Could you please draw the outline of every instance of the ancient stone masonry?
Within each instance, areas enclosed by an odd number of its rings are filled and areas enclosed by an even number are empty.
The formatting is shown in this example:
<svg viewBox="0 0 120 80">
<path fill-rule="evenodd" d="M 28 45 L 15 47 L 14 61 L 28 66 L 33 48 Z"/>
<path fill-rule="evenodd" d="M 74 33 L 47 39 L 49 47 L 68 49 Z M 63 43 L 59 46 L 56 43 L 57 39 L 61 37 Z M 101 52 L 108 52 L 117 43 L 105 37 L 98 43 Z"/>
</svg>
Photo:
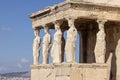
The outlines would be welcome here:
<svg viewBox="0 0 120 80">
<path fill-rule="evenodd" d="M 31 80 L 120 80 L 120 13 L 120 8 L 119 4 L 111 3 L 115 1 L 113 0 L 67 0 L 66 1 L 56 5 L 46 8 L 43 10 L 37 12 L 30 15 L 30 17 L 32 21 L 32 29 L 33 27 L 35 37 L 33 41 L 33 65 L 31 65 Z M 50 55 L 52 58 L 52 63 L 49 63 L 49 59 Z M 45 33 L 41 35 L 39 31 L 44 30 Z M 76 54 L 79 59 L 79 62 L 76 62 Z M 56 32 L 51 34 L 50 31 L 54 30 Z M 77 45 L 79 45 L 79 51 L 75 50 L 77 49 Z M 40 59 L 42 62 L 41 64 L 39 61 Z M 77 38 L 77 35 L 79 35 L 79 38 Z M 39 55 L 41 51 L 42 55 Z M 67 35 L 64 34 L 66 33 Z"/>
</svg>

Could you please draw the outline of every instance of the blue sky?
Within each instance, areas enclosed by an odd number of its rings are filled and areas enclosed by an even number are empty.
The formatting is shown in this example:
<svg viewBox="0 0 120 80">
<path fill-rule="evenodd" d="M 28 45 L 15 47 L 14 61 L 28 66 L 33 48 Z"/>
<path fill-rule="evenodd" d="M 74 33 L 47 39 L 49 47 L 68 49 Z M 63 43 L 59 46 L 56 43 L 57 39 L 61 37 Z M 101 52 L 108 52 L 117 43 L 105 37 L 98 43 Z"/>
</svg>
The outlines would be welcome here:
<svg viewBox="0 0 120 80">
<path fill-rule="evenodd" d="M 0 73 L 10 72 L 21 71 L 27 71 L 31 69 L 29 67 L 31 63 L 32 65 L 32 45 L 33 39 L 34 37 L 32 28 L 31 21 L 28 16 L 30 14 L 37 11 L 42 9 L 48 6 L 50 6 L 57 3 L 64 1 L 65 0 L 0 0 Z"/>
</svg>

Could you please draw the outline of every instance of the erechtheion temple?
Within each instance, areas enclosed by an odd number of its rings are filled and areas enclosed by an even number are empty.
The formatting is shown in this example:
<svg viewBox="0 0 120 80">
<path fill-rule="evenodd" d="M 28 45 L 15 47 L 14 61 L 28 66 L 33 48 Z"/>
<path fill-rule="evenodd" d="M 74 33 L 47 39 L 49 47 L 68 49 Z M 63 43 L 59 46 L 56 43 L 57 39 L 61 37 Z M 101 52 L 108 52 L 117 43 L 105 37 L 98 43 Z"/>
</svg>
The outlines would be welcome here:
<svg viewBox="0 0 120 80">
<path fill-rule="evenodd" d="M 35 38 L 33 42 L 33 65 L 31 65 L 31 80 L 120 80 L 120 1 L 118 0 L 82 0 L 84 1 L 78 0 L 66 0 L 63 2 L 46 8 L 30 15 L 30 17 L 32 21 L 32 27 L 34 31 Z M 76 57 L 75 54 L 79 54 L 79 62 L 75 61 Z M 44 36 L 42 37 L 40 33 L 41 30 L 44 30 Z M 49 63 L 49 56 L 53 57 L 52 58 L 52 63 Z M 76 45 L 79 45 L 79 52 L 77 51 L 76 53 Z M 55 32 L 54 34 L 50 34 L 50 30 L 54 30 Z M 40 56 L 42 56 L 42 63 L 39 62 Z M 79 40 L 75 37 L 78 35 L 80 36 Z M 66 33 L 66 37 L 65 39 L 64 32 L 68 32 Z M 77 44 L 76 41 L 79 41 L 80 44 Z M 42 55 L 39 55 L 41 51 Z M 66 58 L 66 60 L 63 59 Z"/>
</svg>

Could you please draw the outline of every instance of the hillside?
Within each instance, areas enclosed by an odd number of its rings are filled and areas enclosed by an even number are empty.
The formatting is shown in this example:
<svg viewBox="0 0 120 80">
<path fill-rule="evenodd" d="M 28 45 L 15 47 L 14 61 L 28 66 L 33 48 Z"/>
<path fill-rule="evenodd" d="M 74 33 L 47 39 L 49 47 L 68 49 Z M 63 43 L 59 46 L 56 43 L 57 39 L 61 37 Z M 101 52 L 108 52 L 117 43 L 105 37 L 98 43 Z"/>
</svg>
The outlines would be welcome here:
<svg viewBox="0 0 120 80">
<path fill-rule="evenodd" d="M 14 72 L 1 74 L 0 75 L 2 77 L 10 78 L 15 77 L 30 78 L 30 72 L 26 71 L 27 72 Z"/>
</svg>

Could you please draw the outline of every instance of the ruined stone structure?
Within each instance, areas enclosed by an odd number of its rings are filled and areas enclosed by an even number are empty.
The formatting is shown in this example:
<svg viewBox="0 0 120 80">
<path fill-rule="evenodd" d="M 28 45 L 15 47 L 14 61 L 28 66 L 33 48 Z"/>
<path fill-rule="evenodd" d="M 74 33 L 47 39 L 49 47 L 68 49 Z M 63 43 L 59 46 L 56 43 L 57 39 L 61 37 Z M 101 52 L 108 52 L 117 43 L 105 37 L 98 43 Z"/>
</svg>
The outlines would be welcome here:
<svg viewBox="0 0 120 80">
<path fill-rule="evenodd" d="M 32 27 L 35 33 L 35 37 L 33 45 L 33 65 L 31 65 L 31 80 L 120 80 L 120 9 L 119 0 L 71 0 L 67 0 L 62 3 L 46 8 L 43 10 L 37 12 L 30 15 L 30 17 L 32 21 Z M 45 34 L 42 39 L 41 37 L 41 33 L 39 36 L 39 32 L 41 29 L 45 29 Z M 39 64 L 39 57 L 43 55 L 43 63 Z M 78 64 L 75 60 L 76 56 L 75 58 L 76 53 L 77 55 L 79 54 L 79 62 Z M 77 44 L 76 41 L 78 41 L 76 37 L 78 34 L 80 37 L 80 44 Z M 79 52 L 76 52 L 76 45 L 80 45 L 80 48 Z M 53 61 L 50 65 L 49 60 L 49 56 L 52 56 Z M 55 34 L 50 34 L 49 30 L 55 30 Z M 67 33 L 66 38 L 63 36 L 66 31 Z M 63 61 L 64 57 L 66 57 L 66 61 Z M 40 55 L 40 54 L 40 49 L 42 53 L 42 55 Z M 55 36 L 52 39 L 51 36 Z"/>
</svg>

